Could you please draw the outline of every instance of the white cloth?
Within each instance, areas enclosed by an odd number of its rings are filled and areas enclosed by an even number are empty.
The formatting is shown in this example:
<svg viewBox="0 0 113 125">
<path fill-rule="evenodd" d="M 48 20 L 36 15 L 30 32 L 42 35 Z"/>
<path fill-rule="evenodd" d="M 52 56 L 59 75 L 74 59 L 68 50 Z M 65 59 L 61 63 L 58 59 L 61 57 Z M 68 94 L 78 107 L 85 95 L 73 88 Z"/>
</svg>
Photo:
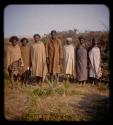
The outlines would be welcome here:
<svg viewBox="0 0 113 125">
<path fill-rule="evenodd" d="M 63 51 L 64 57 L 64 72 L 65 74 L 69 74 L 74 76 L 75 68 L 75 62 L 74 53 L 74 49 L 73 45 L 64 45 Z"/>
<path fill-rule="evenodd" d="M 99 78 L 100 76 L 99 77 L 100 73 L 100 69 L 101 71 L 100 66 L 100 49 L 97 47 L 93 47 L 89 52 L 90 65 L 89 74 L 90 77 Z"/>
<path fill-rule="evenodd" d="M 72 38 L 71 37 L 67 37 L 69 38 L 66 38 L 66 40 L 72 42 Z"/>
</svg>

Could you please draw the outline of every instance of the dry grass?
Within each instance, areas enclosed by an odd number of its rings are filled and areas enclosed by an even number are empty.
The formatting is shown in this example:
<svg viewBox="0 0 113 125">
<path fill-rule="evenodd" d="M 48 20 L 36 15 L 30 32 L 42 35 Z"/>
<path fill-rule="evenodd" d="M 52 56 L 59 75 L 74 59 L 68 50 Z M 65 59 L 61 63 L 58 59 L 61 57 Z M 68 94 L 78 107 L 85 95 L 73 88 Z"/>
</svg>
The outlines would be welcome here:
<svg viewBox="0 0 113 125">
<path fill-rule="evenodd" d="M 34 91 L 37 91 L 39 88 L 42 92 L 43 91 L 49 92 L 47 91 L 52 89 L 47 83 L 44 83 L 42 87 L 29 85 L 21 87 L 19 83 L 14 83 L 16 84 L 12 87 L 14 88 L 10 87 L 10 82 L 7 80 L 5 80 L 4 95 L 4 105 L 5 118 L 8 120 L 22 120 L 33 121 L 42 120 L 46 121 L 50 120 L 55 121 L 59 121 L 63 120 L 70 121 L 79 121 L 84 120 L 82 121 L 92 120 L 96 120 L 106 119 L 106 117 L 109 107 L 109 101 L 108 103 L 109 93 L 108 88 L 104 89 L 104 91 L 101 91 L 101 89 L 97 89 L 100 87 L 90 85 L 82 86 L 76 83 L 70 84 L 69 85 L 67 90 L 68 90 L 66 95 L 62 94 L 62 90 L 66 87 L 62 84 L 59 86 L 54 87 L 54 91 L 55 89 L 54 93 L 45 94 L 45 95 L 42 94 L 41 96 L 36 93 L 34 95 Z M 98 111 L 98 106 L 100 110 L 100 112 L 98 112 Z M 102 107 L 102 111 L 101 113 L 101 109 Z"/>
</svg>

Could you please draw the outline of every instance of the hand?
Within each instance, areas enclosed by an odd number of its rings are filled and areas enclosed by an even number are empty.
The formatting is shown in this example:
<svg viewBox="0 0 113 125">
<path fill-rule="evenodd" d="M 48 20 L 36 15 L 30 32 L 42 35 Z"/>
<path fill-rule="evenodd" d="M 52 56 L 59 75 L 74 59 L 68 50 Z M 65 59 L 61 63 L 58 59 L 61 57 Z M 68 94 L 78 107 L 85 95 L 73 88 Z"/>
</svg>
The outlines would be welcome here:
<svg viewBox="0 0 113 125">
<path fill-rule="evenodd" d="M 11 65 L 9 65 L 7 70 L 10 71 L 11 71 Z"/>
</svg>

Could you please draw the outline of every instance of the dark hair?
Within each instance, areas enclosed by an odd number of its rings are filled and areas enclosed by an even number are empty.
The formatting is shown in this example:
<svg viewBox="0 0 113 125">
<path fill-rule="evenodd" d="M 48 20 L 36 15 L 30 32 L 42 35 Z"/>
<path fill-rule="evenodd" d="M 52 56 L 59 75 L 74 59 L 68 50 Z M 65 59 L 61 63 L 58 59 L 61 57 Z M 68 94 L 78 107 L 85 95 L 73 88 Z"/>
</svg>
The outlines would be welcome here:
<svg viewBox="0 0 113 125">
<path fill-rule="evenodd" d="M 9 42 L 15 41 L 13 40 L 19 41 L 19 38 L 16 36 L 12 36 L 11 38 L 10 36 Z"/>
<path fill-rule="evenodd" d="M 56 30 L 52 30 L 51 33 L 51 34 L 56 33 L 57 33 Z"/>
<path fill-rule="evenodd" d="M 93 38 L 92 39 L 92 45 L 96 45 L 97 43 L 97 39 Z"/>
<path fill-rule="evenodd" d="M 79 38 L 79 40 L 84 39 L 84 40 L 86 39 L 82 36 L 79 36 L 78 40 Z"/>
<path fill-rule="evenodd" d="M 33 38 L 35 38 L 37 35 L 40 39 L 42 37 L 38 34 L 34 34 Z"/>
<path fill-rule="evenodd" d="M 27 38 L 23 38 L 19 41 L 22 42 L 25 40 L 27 41 L 27 44 L 29 42 Z"/>
</svg>

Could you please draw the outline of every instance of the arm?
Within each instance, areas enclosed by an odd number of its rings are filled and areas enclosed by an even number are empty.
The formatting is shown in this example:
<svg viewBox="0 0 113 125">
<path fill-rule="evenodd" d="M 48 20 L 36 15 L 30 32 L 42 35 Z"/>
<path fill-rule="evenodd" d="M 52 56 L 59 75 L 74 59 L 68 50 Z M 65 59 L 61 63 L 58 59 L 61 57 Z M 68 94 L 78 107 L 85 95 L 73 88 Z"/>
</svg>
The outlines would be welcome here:
<svg viewBox="0 0 113 125">
<path fill-rule="evenodd" d="M 98 74 L 98 72 L 100 64 L 100 50 L 99 50 L 95 53 L 93 53 L 94 56 L 93 57 L 94 67 L 96 75 Z"/>
<path fill-rule="evenodd" d="M 49 63 L 49 55 L 48 50 L 49 52 L 49 47 L 48 40 L 45 46 L 46 57 L 46 61 L 48 65 Z"/>
<path fill-rule="evenodd" d="M 30 69 L 32 66 L 32 57 L 33 53 L 32 46 L 30 46 L 29 51 L 29 63 Z"/>
<path fill-rule="evenodd" d="M 9 47 L 7 47 L 6 54 L 6 66 L 7 70 L 8 70 L 10 63 L 10 51 Z"/>
<path fill-rule="evenodd" d="M 19 66 L 24 66 L 24 63 L 22 57 L 20 46 L 19 46 L 18 50 L 20 54 L 20 61 L 21 65 Z"/>
<path fill-rule="evenodd" d="M 63 59 L 63 55 L 62 44 L 60 40 L 59 41 L 59 54 L 60 60 L 59 58 L 60 61 L 60 65 Z"/>
</svg>

